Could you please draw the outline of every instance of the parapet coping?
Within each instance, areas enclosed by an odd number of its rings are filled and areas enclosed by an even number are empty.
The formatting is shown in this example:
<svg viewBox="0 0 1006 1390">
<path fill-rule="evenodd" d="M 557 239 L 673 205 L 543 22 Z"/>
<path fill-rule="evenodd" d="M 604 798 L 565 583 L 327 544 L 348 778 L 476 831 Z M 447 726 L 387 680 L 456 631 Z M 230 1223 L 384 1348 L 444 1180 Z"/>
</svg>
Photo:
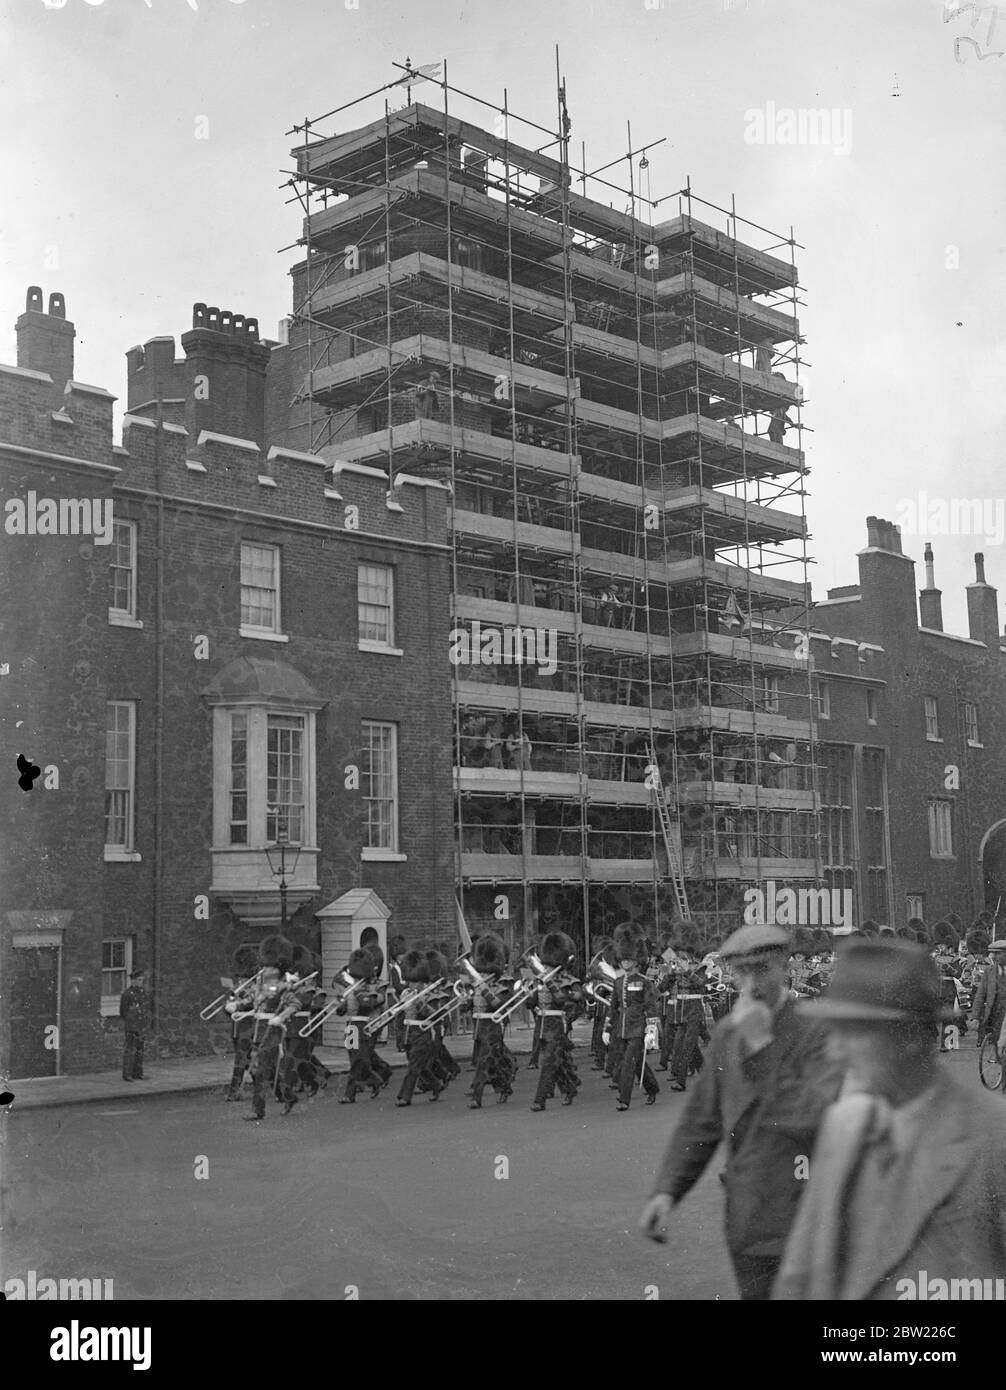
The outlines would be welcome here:
<svg viewBox="0 0 1006 1390">
<path fill-rule="evenodd" d="M 862 594 L 856 594 L 854 595 L 840 596 L 833 598 L 829 598 L 822 600 L 814 600 L 812 606 L 814 608 L 832 605 L 852 603 L 857 603 L 862 601 Z"/>
<path fill-rule="evenodd" d="M 119 398 L 104 388 L 84 383 L 70 378 L 66 383 L 63 394 L 69 394 L 74 391 L 98 396 L 114 402 Z"/>
<path fill-rule="evenodd" d="M 980 640 L 956 634 L 949 633 L 942 630 L 920 626 L 918 630 L 922 634 L 935 636 L 956 642 L 979 647 L 986 648 L 987 644 Z"/>
<path fill-rule="evenodd" d="M 388 475 L 385 471 L 365 465 L 343 461 L 327 462 L 322 460 L 333 475 L 333 479 L 343 472 L 348 472 L 363 476 L 368 476 L 388 481 Z M 395 475 L 394 482 L 396 488 L 405 484 L 448 491 L 447 485 L 436 480 L 422 478 L 412 475 L 402 473 Z"/>
<path fill-rule="evenodd" d="M 158 428 L 158 422 L 145 416 L 128 412 L 123 417 L 123 428 L 136 424 L 154 429 Z M 163 420 L 160 427 L 165 431 L 187 436 L 188 432 L 185 426 Z"/>
<path fill-rule="evenodd" d="M 915 561 L 910 556 L 897 552 L 889 550 L 883 547 L 871 546 L 857 552 L 857 556 L 876 554 L 886 555 L 899 560 L 905 561 L 914 565 Z"/>
<path fill-rule="evenodd" d="M 259 445 L 253 441 L 204 430 L 201 430 L 197 440 L 197 447 L 201 447 L 204 443 L 208 442 L 224 444 L 256 452 L 261 452 Z"/>
<path fill-rule="evenodd" d="M 41 372 L 33 369 L 29 369 L 6 364 L 0 364 L 0 373 L 12 375 L 53 384 L 53 378 L 49 373 Z"/>
</svg>

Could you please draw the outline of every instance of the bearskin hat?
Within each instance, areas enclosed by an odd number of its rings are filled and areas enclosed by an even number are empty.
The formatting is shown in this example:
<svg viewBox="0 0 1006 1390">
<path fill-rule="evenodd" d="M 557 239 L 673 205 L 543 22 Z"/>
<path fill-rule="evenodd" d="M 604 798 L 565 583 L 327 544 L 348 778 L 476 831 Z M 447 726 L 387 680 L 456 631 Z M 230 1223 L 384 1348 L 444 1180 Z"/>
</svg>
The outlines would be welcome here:
<svg viewBox="0 0 1006 1390">
<path fill-rule="evenodd" d="M 982 955 L 987 951 L 989 940 L 987 933 L 981 930 L 974 930 L 968 933 L 966 940 L 966 944 L 968 952 L 973 955 Z"/>
<path fill-rule="evenodd" d="M 239 978 L 248 978 L 256 974 L 260 967 L 258 961 L 258 954 L 254 946 L 246 944 L 238 947 L 232 957 L 232 973 Z"/>
<path fill-rule="evenodd" d="M 369 950 L 363 948 L 354 950 L 351 954 L 347 967 L 348 972 L 355 980 L 368 980 L 374 977 L 376 973 L 374 957 Z"/>
<path fill-rule="evenodd" d="M 936 923 L 933 929 L 933 936 L 935 944 L 939 945 L 944 944 L 956 946 L 959 939 L 953 925 L 945 920 Z M 914 919 L 908 924 L 918 930 Z"/>
<path fill-rule="evenodd" d="M 426 959 L 429 972 L 429 981 L 448 978 L 450 968 L 446 957 L 440 950 L 431 950 L 426 952 Z"/>
<path fill-rule="evenodd" d="M 571 938 L 565 933 L 556 931 L 547 933 L 542 937 L 539 949 L 539 955 L 542 962 L 548 967 L 565 966 L 575 953 L 575 945 Z"/>
<path fill-rule="evenodd" d="M 403 980 L 408 983 L 417 984 L 428 983 L 431 978 L 429 971 L 429 963 L 425 953 L 417 949 L 404 952 L 399 958 L 399 967 L 401 971 Z"/>
<path fill-rule="evenodd" d="M 374 970 L 375 976 L 380 976 L 384 967 L 384 955 L 382 950 L 376 941 L 372 941 L 362 948 L 370 954 L 374 962 Z"/>
<path fill-rule="evenodd" d="M 292 954 L 292 968 L 295 973 L 302 978 L 309 975 L 320 973 L 322 964 L 321 960 L 315 953 L 305 946 L 296 945 Z"/>
<path fill-rule="evenodd" d="M 405 936 L 397 935 L 389 942 L 388 952 L 390 959 L 397 959 L 406 953 L 408 948 Z"/>
<path fill-rule="evenodd" d="M 263 938 L 259 945 L 259 966 L 264 967 L 271 966 L 287 972 L 290 968 L 293 960 L 294 948 L 292 942 L 277 933 Z"/>
<path fill-rule="evenodd" d="M 625 922 L 615 928 L 613 944 L 616 955 L 619 961 L 631 959 L 640 963 L 644 963 L 646 958 L 646 946 L 645 937 L 642 929 L 632 922 Z"/>
<path fill-rule="evenodd" d="M 504 942 L 495 933 L 487 932 L 479 937 L 474 946 L 472 962 L 476 970 L 483 974 L 490 973 L 500 973 L 506 966 L 506 954 Z"/>
</svg>

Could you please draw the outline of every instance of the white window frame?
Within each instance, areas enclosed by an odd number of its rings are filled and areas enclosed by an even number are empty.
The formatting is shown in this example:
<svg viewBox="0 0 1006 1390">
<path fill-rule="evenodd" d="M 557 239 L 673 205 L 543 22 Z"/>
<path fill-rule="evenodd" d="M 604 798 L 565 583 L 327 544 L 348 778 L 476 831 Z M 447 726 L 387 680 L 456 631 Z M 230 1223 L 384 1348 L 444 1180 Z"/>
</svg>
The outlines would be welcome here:
<svg viewBox="0 0 1006 1390">
<path fill-rule="evenodd" d="M 820 680 L 817 684 L 816 701 L 816 712 L 819 720 L 827 720 L 831 718 L 831 694 L 829 682 Z"/>
<path fill-rule="evenodd" d="M 213 779 L 214 794 L 213 851 L 245 852 L 262 850 L 274 842 L 267 837 L 268 797 L 268 723 L 270 716 L 297 717 L 303 721 L 302 746 L 303 818 L 301 839 L 289 842 L 306 850 L 317 850 L 316 815 L 316 711 L 262 702 L 218 706 L 214 708 Z M 246 838 L 244 842 L 231 842 L 231 778 L 232 718 L 235 714 L 246 716 Z"/>
<path fill-rule="evenodd" d="M 110 700 L 106 702 L 106 747 L 105 792 L 125 792 L 127 796 L 125 843 L 119 844 L 106 841 L 104 845 L 104 861 L 109 862 L 139 862 L 142 856 L 135 850 L 136 757 L 136 701 Z M 110 712 L 112 708 L 126 709 L 129 713 L 127 735 L 128 740 L 127 775 L 127 786 L 110 788 L 108 784 L 108 747 Z M 108 833 L 106 810 L 104 834 Z"/>
<path fill-rule="evenodd" d="M 950 800 L 935 798 L 928 801 L 930 853 L 932 858 L 949 859 L 954 858 L 953 841 L 953 804 Z"/>
<path fill-rule="evenodd" d="M 762 703 L 765 712 L 774 713 L 778 712 L 780 706 L 779 689 L 779 676 L 763 674 L 762 679 Z"/>
<path fill-rule="evenodd" d="M 106 994 L 104 977 L 107 972 L 103 964 L 104 945 L 122 945 L 124 949 L 124 962 L 123 971 L 125 982 L 124 988 L 128 987 L 129 977 L 133 967 L 133 953 L 134 943 L 133 938 L 128 936 L 103 939 L 101 943 L 102 956 L 100 1013 L 102 1017 L 118 1017 L 122 990 L 113 994 Z"/>
<path fill-rule="evenodd" d="M 398 725 L 391 721 L 364 719 L 361 723 L 361 765 L 363 761 L 362 753 L 369 747 L 368 729 L 382 729 L 391 730 L 392 799 L 392 844 L 388 846 L 362 845 L 361 860 L 399 862 L 405 861 L 408 857 L 400 850 L 400 819 L 398 753 Z M 366 785 L 361 774 L 360 794 L 365 816 L 362 832 L 365 840 L 369 838 L 370 817 L 368 808 L 370 801 L 379 799 L 367 795 Z"/>
<path fill-rule="evenodd" d="M 978 705 L 974 702 L 964 702 L 964 717 L 966 740 L 968 746 L 979 748 L 984 746 L 981 740 Z"/>
<path fill-rule="evenodd" d="M 239 588 L 240 618 L 239 632 L 242 637 L 288 643 L 289 637 L 282 632 L 282 554 L 280 546 L 251 539 L 245 539 L 240 542 L 239 569 Z M 247 623 L 243 620 L 244 600 L 243 595 L 246 588 L 262 588 L 258 586 L 246 584 L 244 578 L 246 549 L 272 552 L 273 558 L 273 572 L 274 586 L 271 590 L 275 595 L 273 626 L 263 626 Z"/>
<path fill-rule="evenodd" d="M 404 656 L 403 650 L 395 645 L 396 613 L 395 595 L 396 579 L 395 566 L 379 561 L 359 560 L 357 567 L 357 643 L 359 651 L 398 656 Z M 361 595 L 361 586 L 363 582 L 365 570 L 384 570 L 388 577 L 388 593 L 389 601 L 387 605 L 389 637 L 387 641 L 361 636 L 364 623 L 363 610 L 365 606 L 378 607 L 383 605 L 366 605 Z"/>
<path fill-rule="evenodd" d="M 878 697 L 878 692 L 874 689 L 868 687 L 865 693 L 866 703 L 866 716 L 867 722 L 871 725 L 877 725 L 879 712 Z"/>
<path fill-rule="evenodd" d="M 917 918 L 924 921 L 924 915 L 925 893 L 919 893 L 917 894 L 906 894 L 906 914 L 908 919 Z"/>
<path fill-rule="evenodd" d="M 926 741 L 943 742 L 939 729 L 939 713 L 937 697 L 930 695 L 923 695 Z"/>
<path fill-rule="evenodd" d="M 138 532 L 137 523 L 128 519 L 114 518 L 113 523 L 113 545 L 110 560 L 110 581 L 114 571 L 126 568 L 113 563 L 116 552 L 116 534 L 119 528 L 127 529 L 129 536 L 129 576 L 130 604 L 125 609 L 116 608 L 110 601 L 108 609 L 108 621 L 112 625 L 142 629 L 143 623 L 137 617 L 138 595 Z"/>
</svg>

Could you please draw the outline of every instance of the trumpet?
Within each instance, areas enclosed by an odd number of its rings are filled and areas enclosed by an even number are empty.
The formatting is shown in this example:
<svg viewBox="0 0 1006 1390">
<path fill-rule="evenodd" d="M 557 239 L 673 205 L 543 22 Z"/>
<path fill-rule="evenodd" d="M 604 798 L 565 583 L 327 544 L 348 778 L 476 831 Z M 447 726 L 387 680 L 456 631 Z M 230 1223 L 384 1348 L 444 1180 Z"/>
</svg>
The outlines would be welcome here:
<svg viewBox="0 0 1006 1390">
<path fill-rule="evenodd" d="M 207 1022 L 222 1011 L 228 1000 L 233 999 L 237 1000 L 254 993 L 258 981 L 265 971 L 263 966 L 253 977 L 230 989 L 221 994 L 200 1012 L 199 1018 Z"/>
<path fill-rule="evenodd" d="M 406 1009 L 427 997 L 440 988 L 443 982 L 439 980 L 425 986 L 418 991 L 406 990 L 398 1001 L 386 1009 L 365 1025 L 364 1032 L 368 1037 L 373 1036 L 384 1028 L 390 1022 Z"/>
<path fill-rule="evenodd" d="M 428 1032 L 444 1021 L 454 1012 L 462 1007 L 471 997 L 472 991 L 469 985 L 464 980 L 455 980 L 450 987 L 454 997 L 449 999 L 437 1009 L 426 1019 L 418 1024 L 420 1031 Z M 437 981 L 438 986 L 442 985 L 444 981 Z"/>
<path fill-rule="evenodd" d="M 343 992 L 324 1006 L 299 1032 L 299 1037 L 306 1038 L 318 1030 L 360 987 L 370 982 L 365 980 L 355 980 L 344 967 L 333 977 L 333 987 L 337 984 L 343 987 Z"/>
</svg>

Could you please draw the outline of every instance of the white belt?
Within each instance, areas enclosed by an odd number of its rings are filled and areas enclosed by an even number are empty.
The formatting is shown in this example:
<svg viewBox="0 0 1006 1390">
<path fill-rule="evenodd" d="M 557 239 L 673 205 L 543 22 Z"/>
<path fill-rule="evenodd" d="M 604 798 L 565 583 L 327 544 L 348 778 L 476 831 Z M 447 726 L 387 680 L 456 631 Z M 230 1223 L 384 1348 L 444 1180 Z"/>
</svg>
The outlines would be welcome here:
<svg viewBox="0 0 1006 1390">
<path fill-rule="evenodd" d="M 352 1023 L 365 1023 L 370 1021 L 372 1016 L 351 1016 L 348 1021 Z"/>
<path fill-rule="evenodd" d="M 426 1020 L 408 1018 L 404 1020 L 405 1027 L 416 1026 L 421 1026 L 429 1020 Z"/>
<path fill-rule="evenodd" d="M 550 1009 L 539 1010 L 540 1015 L 543 1017 L 565 1017 L 564 1010 Z"/>
<path fill-rule="evenodd" d="M 491 1013 L 477 1012 L 473 1014 L 473 1018 L 477 1020 L 482 1019 L 493 1019 L 493 1014 Z"/>
<path fill-rule="evenodd" d="M 674 1003 L 675 999 L 680 1000 L 686 1000 L 701 999 L 705 998 L 706 995 L 694 993 L 686 993 L 668 997 L 670 1002 Z"/>
</svg>

